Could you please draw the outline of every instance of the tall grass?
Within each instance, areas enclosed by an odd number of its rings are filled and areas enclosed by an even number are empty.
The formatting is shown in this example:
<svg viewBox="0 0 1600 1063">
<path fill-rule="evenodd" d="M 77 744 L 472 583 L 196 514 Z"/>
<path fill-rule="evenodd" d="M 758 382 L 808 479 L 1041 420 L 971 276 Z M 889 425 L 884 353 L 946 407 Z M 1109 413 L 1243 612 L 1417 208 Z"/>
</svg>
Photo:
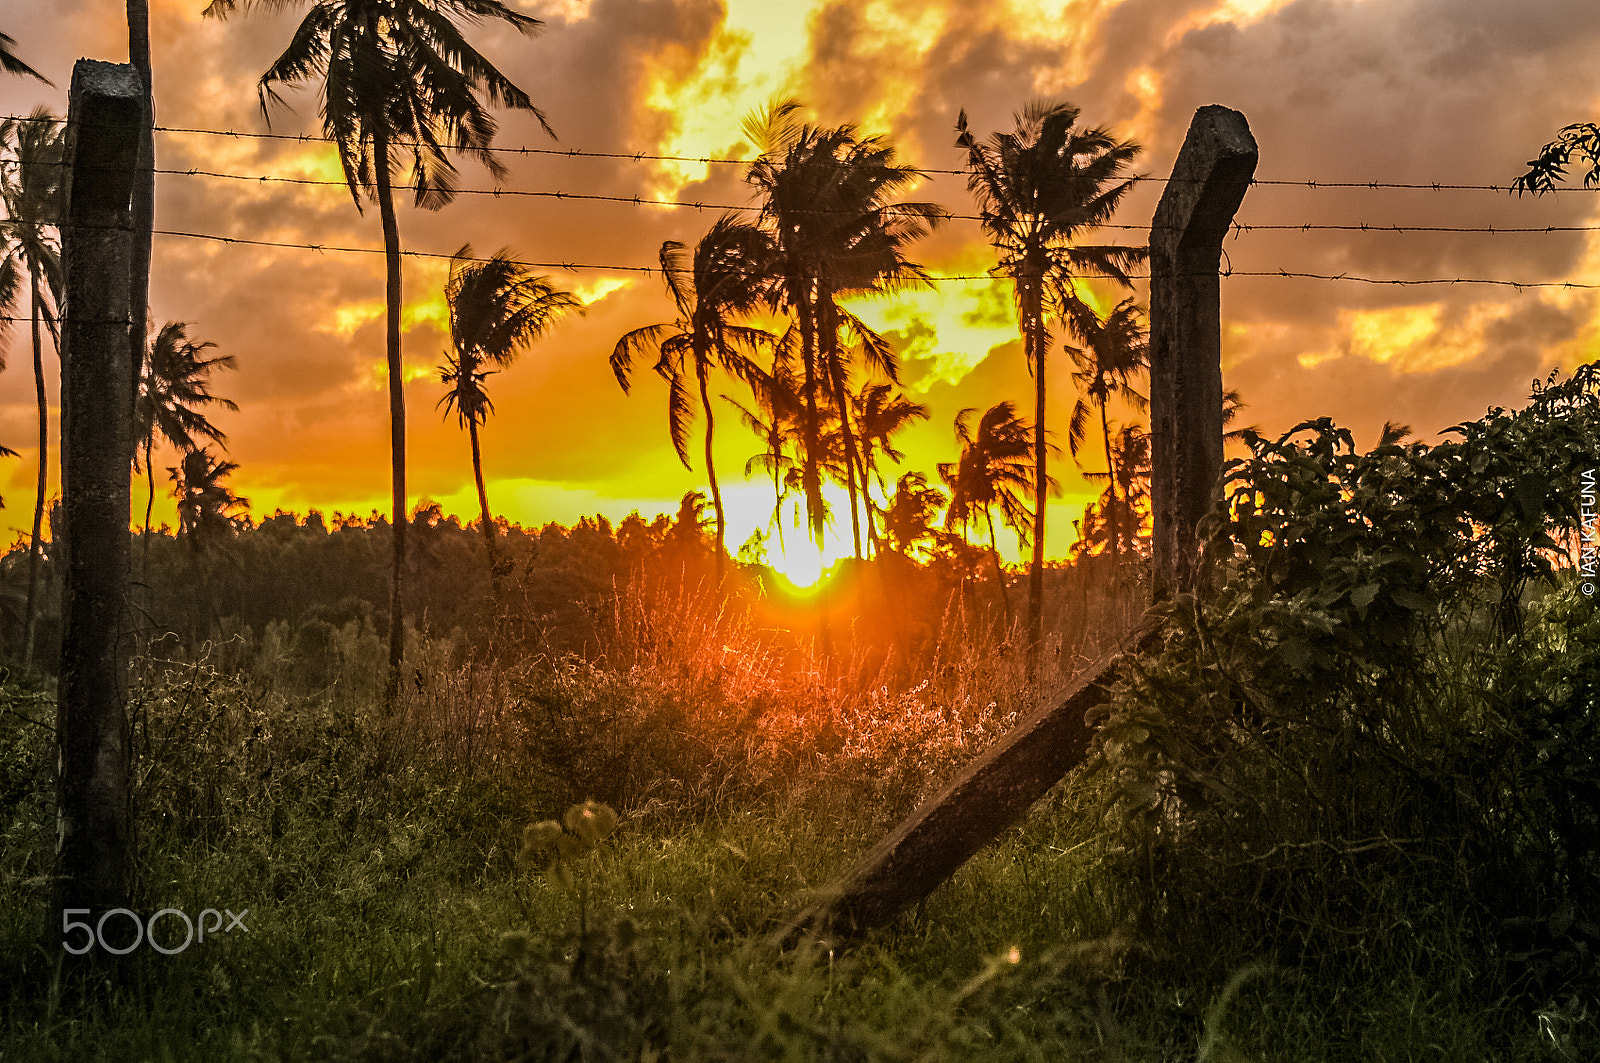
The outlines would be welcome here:
<svg viewBox="0 0 1600 1063">
<path fill-rule="evenodd" d="M 772 929 L 830 881 L 892 821 L 1037 701 L 1015 642 L 985 618 L 949 609 L 914 683 L 891 658 L 841 637 L 828 660 L 803 639 L 764 631 L 748 603 L 657 587 L 618 594 L 599 618 L 601 656 L 472 661 L 452 639 L 416 640 L 397 713 L 376 710 L 380 658 L 358 617 L 301 641 L 284 631 L 224 644 L 197 662 L 153 651 L 134 668 L 141 909 L 250 908 L 249 928 L 168 957 L 144 949 L 103 970 L 73 974 L 38 934 L 48 853 L 48 734 L 21 717 L 49 710 L 39 697 L 11 691 L 0 718 L 0 871 L 10 901 L 0 907 L 0 1060 L 897 1060 L 1576 1060 L 1594 1058 L 1596 1004 L 1582 981 L 1540 999 L 1518 994 L 1469 894 L 1440 886 L 1462 870 L 1394 839 L 1357 854 L 1291 841 L 1263 860 L 1264 846 L 1206 865 L 1203 879 L 1142 860 L 1105 812 L 1106 783 L 1073 778 L 915 910 L 853 950 L 818 941 L 781 955 L 764 944 Z M 611 803 L 622 823 L 600 852 L 573 858 L 583 909 L 546 858 L 523 853 L 524 829 L 587 797 Z M 1285 935 L 1281 912 L 1308 925 Z M 313 644 L 330 656 L 304 669 Z"/>
</svg>

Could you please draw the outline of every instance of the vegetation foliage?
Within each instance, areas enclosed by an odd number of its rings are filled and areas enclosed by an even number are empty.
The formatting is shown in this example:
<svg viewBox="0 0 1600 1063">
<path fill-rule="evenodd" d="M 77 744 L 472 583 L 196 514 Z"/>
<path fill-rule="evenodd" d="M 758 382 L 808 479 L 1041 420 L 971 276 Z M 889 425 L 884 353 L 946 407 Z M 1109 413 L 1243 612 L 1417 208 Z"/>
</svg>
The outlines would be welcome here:
<svg viewBox="0 0 1600 1063">
<path fill-rule="evenodd" d="M 0 909 L 2 1049 L 29 1059 L 799 1059 L 1583 1059 L 1596 1052 L 1600 781 L 1594 762 L 1600 619 L 1564 557 L 1582 532 L 1584 475 L 1600 437 L 1600 373 L 1540 385 L 1523 411 L 1492 410 L 1433 447 L 1387 439 L 1365 454 L 1334 424 L 1313 421 L 1229 464 L 1230 502 L 1210 522 L 1211 587 L 1168 606 L 1163 645 L 1128 668 L 1104 712 L 1094 760 L 915 911 L 849 953 L 817 941 L 778 955 L 765 936 L 889 824 L 1031 705 L 1025 657 L 950 569 L 949 604 L 908 673 L 864 642 L 827 659 L 768 628 L 776 596 L 706 595 L 711 539 L 694 505 L 677 519 L 508 532 L 524 597 L 574 593 L 569 615 L 588 617 L 584 646 L 494 654 L 504 621 L 474 630 L 470 613 L 491 603 L 480 535 L 424 509 L 415 522 L 440 571 L 476 578 L 475 607 L 428 599 L 460 625 L 412 632 L 398 715 L 382 715 L 382 525 L 276 517 L 219 543 L 217 585 L 268 562 L 310 575 L 284 587 L 284 619 L 221 622 L 231 634 L 200 658 L 153 634 L 134 671 L 142 911 L 249 905 L 252 931 L 168 958 L 146 950 L 90 977 L 59 975 L 37 941 L 35 896 L 49 862 L 49 699 L 12 676 L 0 705 L 0 874 L 21 902 Z M 188 552 L 158 533 L 151 567 Z M 619 582 L 573 593 L 606 565 Z M 1109 584 L 1083 597 L 1101 611 Z"/>
</svg>

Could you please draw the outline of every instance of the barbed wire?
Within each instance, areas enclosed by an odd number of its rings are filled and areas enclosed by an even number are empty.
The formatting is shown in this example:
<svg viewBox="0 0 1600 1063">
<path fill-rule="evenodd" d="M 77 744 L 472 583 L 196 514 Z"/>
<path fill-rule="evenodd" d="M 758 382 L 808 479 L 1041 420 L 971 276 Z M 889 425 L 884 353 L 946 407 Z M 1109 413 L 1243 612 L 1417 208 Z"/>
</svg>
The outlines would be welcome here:
<svg viewBox="0 0 1600 1063">
<path fill-rule="evenodd" d="M 1515 184 L 1481 184 L 1436 181 L 1420 182 L 1396 182 L 1373 180 L 1345 180 L 1252 178 L 1251 185 L 1324 189 L 1343 189 L 1451 191 L 1475 191 L 1506 193 L 1517 191 Z M 538 155 L 557 157 L 605 159 L 641 162 L 652 161 L 697 164 L 749 166 L 754 159 L 721 158 L 712 156 L 684 156 L 645 152 L 592 151 L 574 148 L 499 147 L 491 146 L 485 149 L 491 153 L 523 156 Z M 334 138 L 312 134 L 294 134 L 157 125 L 152 130 L 160 133 L 312 143 L 338 143 Z M 926 168 L 907 163 L 904 167 L 926 176 L 972 176 L 968 169 Z M 1168 183 L 1174 180 L 1201 181 L 1143 174 L 1135 174 L 1123 179 L 1139 183 Z M 61 118 L 26 115 L 0 115 L 0 120 L 28 122 L 62 122 Z M 1564 186 L 1546 190 L 1555 193 L 1580 192 L 1600 192 L 1600 185 L 1578 187 Z M 412 141 L 395 141 L 397 147 L 430 146 Z M 449 150 L 461 150 L 458 146 L 448 145 Z"/>
<path fill-rule="evenodd" d="M 1512 185 L 1434 182 L 1328 181 L 1313 179 L 1251 179 L 1251 185 L 1302 187 L 1311 189 L 1330 188 L 1400 189 L 1409 190 L 1510 192 L 1514 190 Z M 487 150 L 496 153 L 519 155 L 539 155 L 636 161 L 655 161 L 696 164 L 749 166 L 754 159 L 682 156 L 642 152 L 602 152 L 572 149 L 491 146 Z M 282 134 L 212 130 L 189 127 L 154 126 L 157 132 L 329 143 L 337 143 L 334 138 L 305 134 Z M 902 164 L 922 175 L 971 177 L 971 170 L 922 167 L 911 164 Z M 1124 179 L 1139 183 L 1169 183 L 1174 178 L 1136 173 Z M 1558 188 L 1551 191 L 1600 191 L 1600 187 Z M 404 147 L 422 146 L 416 142 L 405 142 Z M 1186 179 L 1195 182 L 1203 179 Z"/>
<path fill-rule="evenodd" d="M 1369 223 L 1287 223 L 1265 224 L 1233 222 L 1229 226 L 1236 236 L 1255 231 L 1348 231 L 1407 234 L 1412 233 L 1457 233 L 1503 235 L 1524 234 L 1550 234 L 1600 231 L 1600 225 L 1548 226 L 1456 226 L 1381 224 Z"/>
<path fill-rule="evenodd" d="M 640 206 L 656 206 L 761 213 L 760 205 L 709 203 L 698 201 L 652 198 L 638 195 L 618 196 L 551 190 L 458 188 L 450 190 L 451 194 L 510 198 L 525 197 L 567 200 L 607 202 Z M 270 175 L 240 175 L 194 169 L 184 170 L 158 168 L 153 171 L 159 175 L 206 177 L 249 182 L 272 183 L 349 188 L 348 182 L 328 179 L 279 177 Z M 887 207 L 877 213 L 899 216 L 926 217 L 924 212 Z M 864 212 L 832 208 L 817 208 L 796 213 L 809 214 L 860 214 Z M 957 215 L 945 212 L 940 215 L 945 220 L 983 221 L 981 217 L 973 215 Z M 416 192 L 415 184 L 394 184 L 396 192 Z M 1128 225 L 1105 225 L 1100 228 L 1140 230 L 1148 227 Z"/>
<path fill-rule="evenodd" d="M 1241 270 L 1225 267 L 1216 272 L 1221 278 L 1281 278 L 1396 286 L 1453 286 L 1468 285 L 1505 287 L 1517 290 L 1557 289 L 1575 291 L 1600 289 L 1600 283 L 1573 281 L 1517 281 L 1494 278 L 1381 278 L 1347 273 L 1327 274 L 1285 269 L 1263 270 Z M 314 251 L 325 253 L 385 255 L 385 248 L 361 247 L 223 236 L 215 234 L 156 229 L 154 235 L 240 245 Z M 524 268 L 621 273 L 664 274 L 663 267 L 588 263 L 569 261 L 538 262 L 516 259 L 513 263 Z M 922 278 L 931 283 L 984 281 L 1007 281 L 1012 278 L 1000 271 L 985 274 L 929 275 Z M 484 256 L 459 256 L 436 252 L 402 249 L 397 252 L 403 258 L 487 262 L 493 260 Z M 1074 281 L 1106 281 L 1116 279 L 1100 275 L 1072 275 L 1062 279 Z M 1150 280 L 1150 273 L 1127 273 L 1128 280 Z M 681 274 L 692 274 L 692 269 L 687 267 L 670 271 Z M 91 229 L 115 228 L 108 226 L 84 226 Z"/>
<path fill-rule="evenodd" d="M 388 254 L 385 248 L 362 247 L 267 240 L 158 229 L 153 231 L 155 235 L 213 241 L 222 243 L 290 249 L 311 250 L 327 253 L 371 254 L 381 255 Z M 571 261 L 536 262 L 513 258 L 512 263 L 523 268 L 538 269 L 557 269 L 565 271 L 629 272 L 647 275 L 665 273 L 692 274 L 692 268 L 686 267 L 668 271 L 659 266 L 640 266 L 586 263 Z M 490 262 L 491 258 L 477 255 L 459 256 L 445 253 L 400 249 L 397 253 L 402 257 L 424 259 L 475 262 Z M 952 281 L 1003 280 L 1007 278 L 983 275 L 928 276 L 931 281 Z M 1130 279 L 1140 279 L 1140 275 L 1130 275 Z"/>
<path fill-rule="evenodd" d="M 1230 226 L 1235 237 L 1258 231 L 1340 231 L 1381 233 L 1548 234 L 1600 231 L 1600 225 L 1492 226 L 1460 226 L 1353 223 L 1254 223 L 1234 221 Z M 1433 285 L 1492 285 L 1518 289 L 1560 288 L 1566 290 L 1588 290 L 1600 285 L 1573 281 L 1517 281 L 1494 278 L 1379 278 L 1346 273 L 1326 274 L 1284 269 L 1245 271 L 1226 268 L 1219 271 L 1222 277 L 1273 277 L 1400 286 Z M 453 189 L 454 194 L 501 198 L 526 197 L 664 207 L 760 213 L 761 206 L 635 196 L 618 196 L 545 189 Z M 155 230 L 156 235 L 242 245 L 348 254 L 385 254 L 382 248 L 257 239 L 173 230 Z M 197 169 L 160 168 L 153 171 L 160 175 L 197 177 L 254 183 L 349 188 L 348 181 L 322 178 L 237 174 Z M 1500 186 L 1371 182 L 1261 181 L 1252 183 L 1320 188 L 1385 188 L 1505 190 Z M 661 267 L 565 262 L 519 262 L 525 268 L 637 273 L 648 275 L 662 272 Z M 606 158 L 741 162 L 659 155 L 585 152 L 576 150 L 506 148 L 505 152 L 558 154 Z M 157 127 L 160 131 L 328 143 L 329 138 L 304 135 L 254 133 L 179 127 Z M 1003 270 L 979 275 L 927 276 L 931 282 L 1006 280 Z M 402 249 L 402 257 L 450 260 L 458 256 Z M 1130 231 L 1154 231 L 1149 225 L 1107 224 L 1096 228 Z M 925 217 L 925 212 L 888 208 L 883 213 Z M 949 220 L 984 221 L 981 215 L 946 214 Z M 836 209 L 820 209 L 811 213 L 861 213 Z M 9 120 L 45 121 L 31 116 L 9 116 Z M 1127 274 L 1130 280 L 1148 280 L 1149 274 Z M 401 185 L 396 191 L 415 191 L 415 185 Z M 1081 276 L 1071 280 L 1102 280 L 1110 278 Z M 489 261 L 475 256 L 468 261 Z"/>
<path fill-rule="evenodd" d="M 1526 234 L 1556 234 L 1560 232 L 1600 232 L 1600 226 L 1412 226 L 1408 224 L 1347 223 L 1341 224 L 1303 223 L 1256 224 L 1236 222 L 1230 226 L 1235 236 L 1258 231 L 1312 232 L 1317 231 L 1359 232 L 1470 232 L 1495 235 Z M 533 199 L 584 200 L 588 202 L 621 203 L 635 207 L 672 207 L 759 213 L 763 209 L 751 203 L 708 203 L 703 200 L 653 199 L 644 195 L 602 195 L 591 192 L 568 192 L 555 189 L 451 189 L 454 195 L 487 195 L 496 199 L 503 197 L 529 197 Z M 346 182 L 325 178 L 281 178 L 272 174 L 221 173 L 213 170 L 154 170 L 159 174 L 189 178 L 214 178 L 264 184 L 304 184 L 308 186 L 349 187 Z M 1153 231 L 1158 227 L 1105 223 L 1094 228 L 1133 232 Z M 858 215 L 862 212 L 819 208 L 811 211 L 796 211 L 804 215 Z M 888 207 L 879 212 L 884 214 L 925 219 L 925 213 Z M 981 215 L 954 215 L 946 212 L 945 221 L 984 221 Z M 396 192 L 415 192 L 415 184 L 396 184 Z"/>
<path fill-rule="evenodd" d="M 1575 233 L 1600 231 L 1600 225 L 1491 226 L 1450 226 L 1415 224 L 1347 223 L 1252 223 L 1235 221 L 1229 225 L 1235 236 L 1256 231 L 1350 231 L 1403 234 L 1416 233 L 1447 233 L 1499 235 Z M 453 195 L 487 196 L 493 198 L 541 198 L 703 210 L 761 213 L 760 205 L 715 203 L 703 201 L 571 192 L 566 190 L 461 188 L 451 190 Z M 333 179 L 240 174 L 194 169 L 155 168 L 156 175 L 198 177 L 262 184 L 349 188 L 348 182 Z M 1155 231 L 1159 226 L 1118 223 L 1101 223 L 1094 228 L 1124 231 Z M 926 217 L 925 212 L 886 207 L 878 213 L 896 216 Z M 985 220 L 981 215 L 968 215 L 945 212 L 941 219 L 981 222 Z M 800 214 L 858 214 L 862 212 L 834 208 L 817 208 Z M 396 192 L 416 192 L 415 184 L 396 184 Z"/>
</svg>

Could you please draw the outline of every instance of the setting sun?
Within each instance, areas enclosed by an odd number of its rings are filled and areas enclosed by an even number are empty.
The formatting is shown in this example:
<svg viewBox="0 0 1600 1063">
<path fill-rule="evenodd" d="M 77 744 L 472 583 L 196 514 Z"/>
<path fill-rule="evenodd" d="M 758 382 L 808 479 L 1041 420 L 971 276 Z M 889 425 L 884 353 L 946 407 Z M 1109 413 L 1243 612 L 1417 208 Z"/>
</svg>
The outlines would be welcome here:
<svg viewBox="0 0 1600 1063">
<path fill-rule="evenodd" d="M 808 539 L 797 542 L 791 540 L 785 549 L 778 551 L 769 558 L 771 567 L 785 577 L 791 586 L 798 591 L 808 591 L 814 589 L 824 574 L 824 555 Z"/>
</svg>

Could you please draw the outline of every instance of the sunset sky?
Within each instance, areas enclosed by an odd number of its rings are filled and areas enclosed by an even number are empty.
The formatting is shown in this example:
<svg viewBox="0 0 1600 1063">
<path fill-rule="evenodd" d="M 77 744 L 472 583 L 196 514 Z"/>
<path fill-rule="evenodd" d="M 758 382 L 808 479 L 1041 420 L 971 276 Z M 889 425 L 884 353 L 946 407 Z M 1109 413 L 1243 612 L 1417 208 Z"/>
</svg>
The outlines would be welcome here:
<svg viewBox="0 0 1600 1063">
<path fill-rule="evenodd" d="M 748 159 L 739 119 L 779 93 L 800 97 L 816 120 L 888 135 L 907 162 L 934 170 L 961 167 L 953 129 L 960 109 L 985 136 L 1040 96 L 1081 106 L 1083 120 L 1144 144 L 1139 172 L 1165 177 L 1196 107 L 1219 102 L 1244 112 L 1261 149 L 1258 180 L 1507 185 L 1561 125 L 1600 116 L 1600 6 L 1557 0 L 628 0 L 510 2 L 547 25 L 533 40 L 494 23 L 469 30 L 470 39 L 545 111 L 559 144 L 524 113 L 503 113 L 497 146 Z M 176 319 L 240 363 L 212 385 L 242 408 L 216 414 L 253 512 L 388 510 L 388 427 L 384 384 L 382 256 L 249 246 L 158 235 L 151 296 L 153 324 Z M 1268 277 L 1223 281 L 1224 379 L 1249 404 L 1243 419 L 1276 433 L 1307 417 L 1331 416 L 1369 447 L 1386 419 L 1410 423 L 1426 438 L 1493 405 L 1521 405 L 1533 378 L 1595 357 L 1600 304 L 1595 291 L 1477 285 L 1400 286 Z M 604 268 L 542 269 L 589 305 L 488 382 L 497 408 L 483 435 L 491 504 L 523 525 L 670 510 L 705 474 L 680 466 L 667 439 L 665 387 L 645 372 L 625 397 L 606 364 L 619 335 L 674 316 L 659 277 Z M 1031 414 L 1031 384 L 1022 357 L 1008 283 L 953 281 L 855 308 L 901 349 L 905 389 L 934 413 L 906 436 L 907 470 L 955 459 L 954 414 L 1011 398 Z M 1225 245 L 1233 269 L 1417 279 L 1600 283 L 1598 232 L 1504 234 L 1312 230 L 1243 232 Z M 720 211 L 470 193 L 436 214 L 402 206 L 400 230 L 407 249 L 447 255 L 464 243 L 536 263 L 652 267 L 664 239 L 694 244 Z M 304 12 L 203 21 L 204 0 L 150 0 L 157 125 L 265 133 L 255 83 Z M 1578 191 L 1521 200 L 1502 192 L 1266 186 L 1251 189 L 1237 219 L 1247 225 L 1524 227 L 1600 225 L 1600 194 Z M 381 249 L 376 210 L 358 215 L 346 188 L 173 175 L 158 177 L 156 229 L 269 241 Z M 436 409 L 446 330 L 443 258 L 405 260 L 405 345 L 412 504 L 427 497 L 470 520 L 477 514 L 466 434 Z M 38 103 L 64 114 L 73 59 L 127 59 L 122 0 L 6 0 L 0 22 L 24 59 L 56 84 L 0 76 L 0 113 L 25 114 Z M 508 154 L 504 189 L 752 204 L 742 166 Z M 158 132 L 159 168 L 337 180 L 340 170 L 330 144 Z M 0 379 L 0 440 L 23 454 L 0 462 L 7 539 L 27 529 L 33 494 L 35 425 L 25 327 L 3 337 L 9 365 Z M 740 475 L 759 445 L 721 402 L 717 453 L 736 547 L 771 513 L 771 485 Z M 995 260 L 976 222 L 954 220 L 910 252 L 935 276 L 983 275 Z M 1062 459 L 1056 467 L 1067 493 L 1051 507 L 1050 554 L 1064 553 L 1091 488 Z M 285 95 L 294 108 L 272 113 L 271 132 L 320 134 L 317 86 Z M 933 175 L 911 196 L 975 214 L 963 176 Z M 1074 398 L 1068 361 L 1056 348 L 1049 374 L 1053 424 L 1063 430 Z M 1160 185 L 1147 182 L 1128 198 L 1117 223 L 1147 226 Z M 481 167 L 462 162 L 462 188 L 493 188 Z M 1146 232 L 1106 230 L 1106 242 L 1144 243 Z M 156 520 L 173 520 L 162 482 Z M 747 402 L 741 386 L 728 379 L 718 389 Z"/>
</svg>

